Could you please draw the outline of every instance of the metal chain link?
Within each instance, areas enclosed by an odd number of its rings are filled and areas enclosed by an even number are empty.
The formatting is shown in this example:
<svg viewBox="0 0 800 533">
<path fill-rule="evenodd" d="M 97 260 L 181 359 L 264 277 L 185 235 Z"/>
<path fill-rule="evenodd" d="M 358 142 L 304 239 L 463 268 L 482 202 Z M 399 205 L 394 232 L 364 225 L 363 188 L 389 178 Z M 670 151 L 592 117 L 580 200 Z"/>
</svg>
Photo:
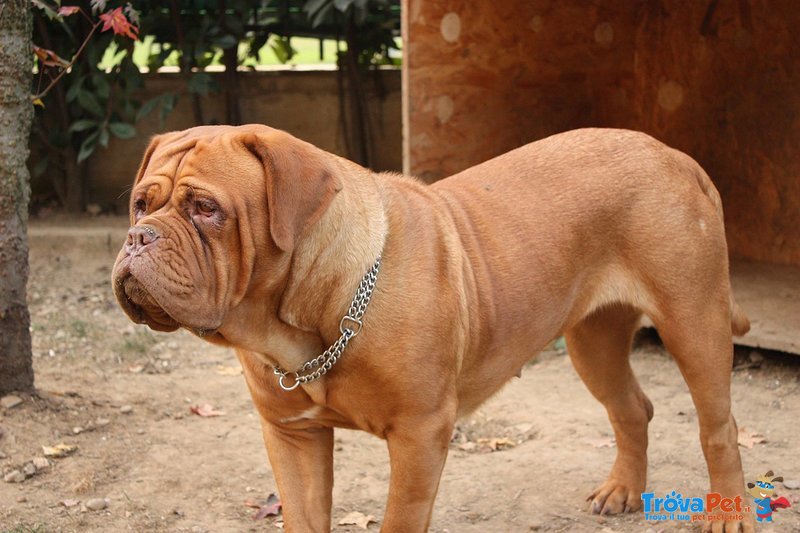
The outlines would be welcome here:
<svg viewBox="0 0 800 533">
<path fill-rule="evenodd" d="M 339 359 L 342 355 L 350 340 L 361 332 L 363 325 L 362 319 L 372 296 L 381 262 L 381 257 L 378 257 L 373 265 L 362 278 L 346 315 L 341 319 L 339 327 L 341 335 L 325 352 L 304 364 L 300 369 L 294 372 L 288 372 L 275 365 L 273 373 L 279 377 L 279 386 L 286 391 L 291 391 L 301 385 L 315 380 L 326 374 Z M 290 374 L 295 382 L 291 385 L 286 385 L 285 380 Z"/>
</svg>

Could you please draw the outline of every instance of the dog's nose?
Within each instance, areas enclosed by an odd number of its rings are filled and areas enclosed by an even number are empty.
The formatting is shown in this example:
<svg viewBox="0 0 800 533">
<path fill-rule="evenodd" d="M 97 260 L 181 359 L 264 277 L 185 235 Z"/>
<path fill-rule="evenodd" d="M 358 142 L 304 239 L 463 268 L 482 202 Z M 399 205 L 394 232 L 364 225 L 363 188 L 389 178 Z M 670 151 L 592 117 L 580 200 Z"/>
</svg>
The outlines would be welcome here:
<svg viewBox="0 0 800 533">
<path fill-rule="evenodd" d="M 144 225 L 140 226 L 135 226 L 130 228 L 127 236 L 126 247 L 126 251 L 130 254 L 135 252 L 151 244 L 160 238 L 160 234 L 151 226 Z"/>
</svg>

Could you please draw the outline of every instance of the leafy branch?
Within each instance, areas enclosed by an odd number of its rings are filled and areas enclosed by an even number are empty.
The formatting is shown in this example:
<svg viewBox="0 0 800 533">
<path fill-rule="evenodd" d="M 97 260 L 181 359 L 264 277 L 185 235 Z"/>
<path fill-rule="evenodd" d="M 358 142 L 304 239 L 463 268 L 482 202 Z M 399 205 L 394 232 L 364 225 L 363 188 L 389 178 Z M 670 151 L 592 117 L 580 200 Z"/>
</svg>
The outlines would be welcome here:
<svg viewBox="0 0 800 533">
<path fill-rule="evenodd" d="M 108 12 L 100 14 L 96 22 L 91 19 L 80 6 L 61 6 L 54 12 L 57 17 L 68 17 L 78 13 L 84 16 L 92 26 L 89 32 L 75 54 L 69 62 L 59 56 L 54 51 L 34 45 L 34 52 L 44 67 L 55 67 L 60 69 L 56 76 L 50 76 L 51 80 L 45 89 L 31 96 L 31 101 L 36 105 L 44 106 L 42 100 L 58 82 L 75 64 L 98 29 L 102 25 L 102 32 L 112 30 L 115 35 L 122 35 L 133 40 L 138 40 L 138 27 L 132 24 L 123 12 L 123 8 L 119 7 Z M 34 4 L 48 12 L 53 10 L 43 5 L 39 0 Z M 40 71 L 40 76 L 44 75 L 47 70 L 43 68 Z"/>
</svg>

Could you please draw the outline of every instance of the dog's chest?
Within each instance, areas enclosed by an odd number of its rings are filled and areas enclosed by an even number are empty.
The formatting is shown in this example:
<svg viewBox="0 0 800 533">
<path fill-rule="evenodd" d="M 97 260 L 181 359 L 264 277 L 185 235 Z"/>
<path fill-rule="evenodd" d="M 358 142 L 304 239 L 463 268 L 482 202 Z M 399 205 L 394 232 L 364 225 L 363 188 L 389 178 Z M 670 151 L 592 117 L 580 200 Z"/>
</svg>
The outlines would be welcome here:
<svg viewBox="0 0 800 533">
<path fill-rule="evenodd" d="M 302 411 L 297 414 L 289 416 L 285 416 L 280 419 L 280 424 L 287 425 L 294 424 L 300 422 L 316 421 L 318 417 L 322 414 L 324 408 L 317 405 L 311 407 Z"/>
</svg>

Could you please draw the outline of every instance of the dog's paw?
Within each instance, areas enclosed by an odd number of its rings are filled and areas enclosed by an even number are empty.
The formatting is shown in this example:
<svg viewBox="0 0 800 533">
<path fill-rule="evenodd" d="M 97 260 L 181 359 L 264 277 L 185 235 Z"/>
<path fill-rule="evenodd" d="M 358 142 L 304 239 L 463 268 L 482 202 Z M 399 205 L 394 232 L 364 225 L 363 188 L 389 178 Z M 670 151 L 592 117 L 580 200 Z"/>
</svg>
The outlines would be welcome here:
<svg viewBox="0 0 800 533">
<path fill-rule="evenodd" d="M 590 503 L 589 509 L 592 514 L 617 514 L 631 512 L 639 510 L 642 506 L 642 502 L 641 497 L 642 489 L 633 487 L 633 484 L 628 484 L 613 478 L 609 478 L 594 491 L 587 499 Z"/>
<path fill-rule="evenodd" d="M 755 533 L 755 524 L 751 515 L 743 521 L 731 521 L 706 523 L 702 529 L 703 533 Z"/>
</svg>

